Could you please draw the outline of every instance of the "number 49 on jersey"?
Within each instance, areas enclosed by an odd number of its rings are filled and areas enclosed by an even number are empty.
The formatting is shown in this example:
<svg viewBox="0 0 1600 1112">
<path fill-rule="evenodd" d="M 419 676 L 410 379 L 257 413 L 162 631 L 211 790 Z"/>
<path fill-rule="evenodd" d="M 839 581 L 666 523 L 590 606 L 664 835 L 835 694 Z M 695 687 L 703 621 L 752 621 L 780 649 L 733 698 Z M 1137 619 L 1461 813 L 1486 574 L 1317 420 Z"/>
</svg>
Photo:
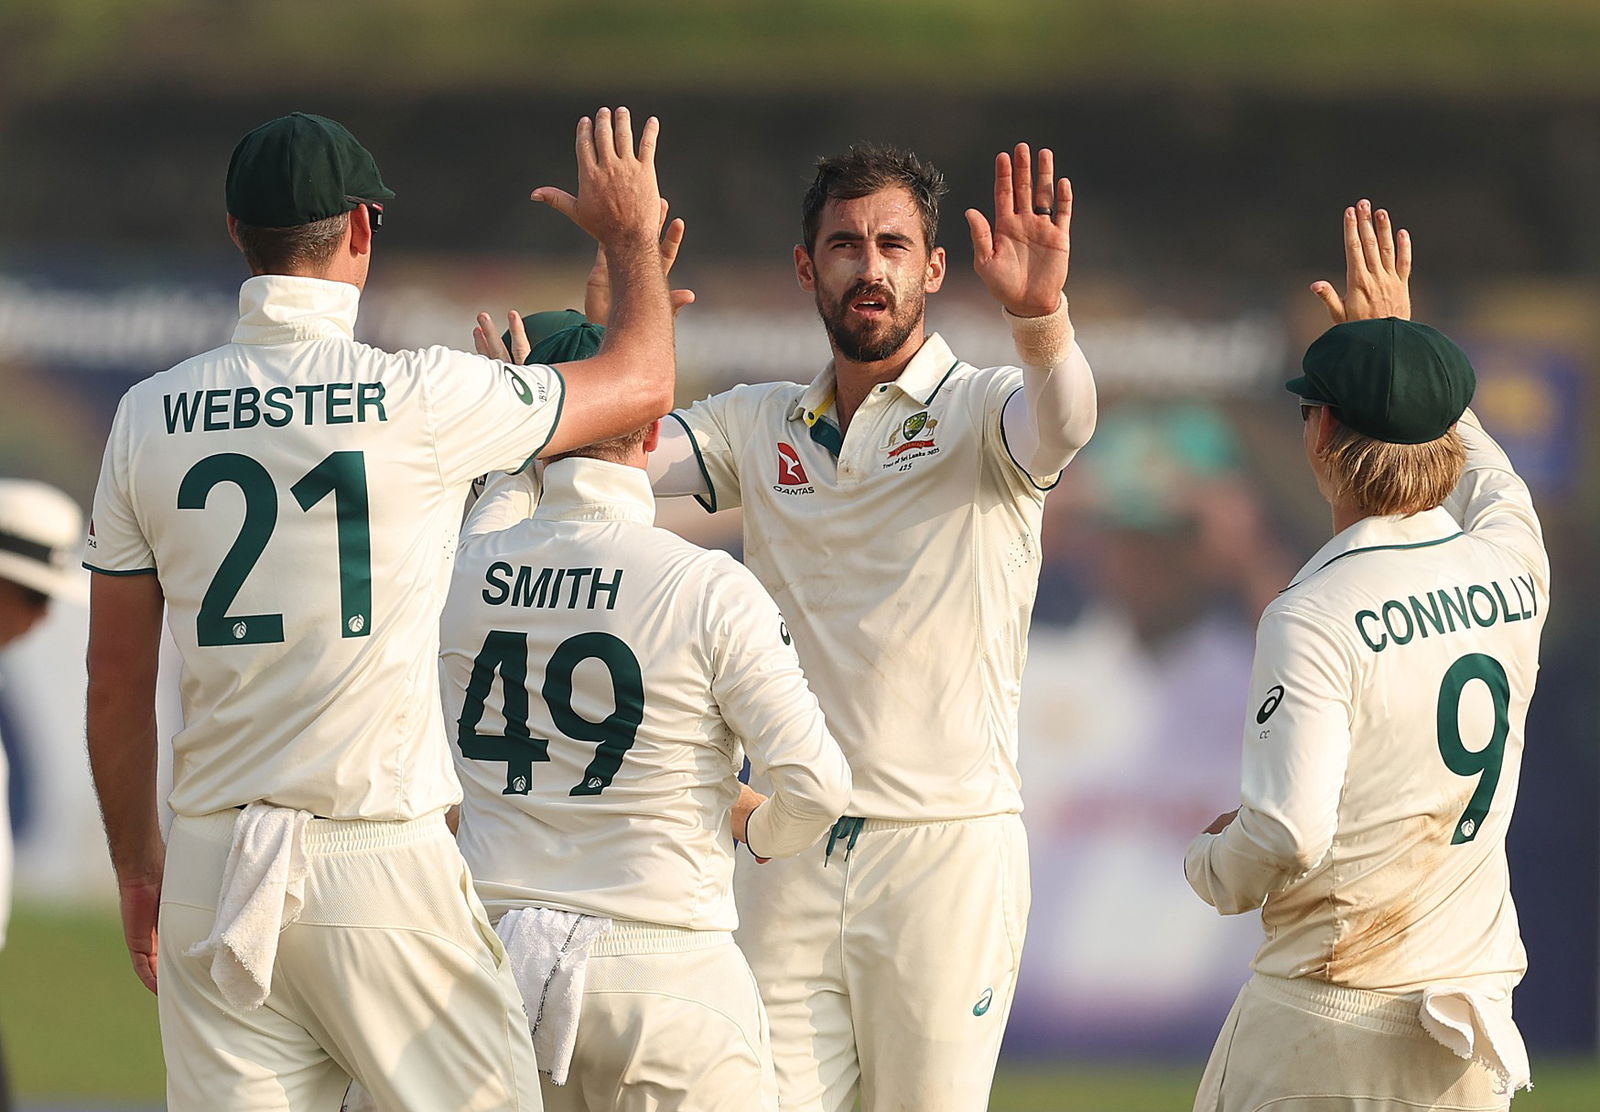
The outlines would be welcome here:
<svg viewBox="0 0 1600 1112">
<path fill-rule="evenodd" d="M 636 656 L 624 642 L 607 632 L 588 632 L 568 638 L 556 648 L 545 668 L 541 693 L 557 731 L 573 741 L 599 743 L 579 782 L 567 793 L 572 796 L 600 795 L 610 784 L 635 740 L 645 711 L 642 672 Z M 457 741 L 463 756 L 470 760 L 507 763 L 505 795 L 527 795 L 531 787 L 533 763 L 550 761 L 548 738 L 531 736 L 529 724 L 528 633 L 491 630 L 475 659 L 457 728 Z M 607 667 L 612 685 L 614 710 L 601 721 L 586 720 L 573 709 L 573 677 L 579 664 L 596 658 Z M 505 734 L 484 734 L 477 732 L 498 672 L 502 687 Z"/>
</svg>

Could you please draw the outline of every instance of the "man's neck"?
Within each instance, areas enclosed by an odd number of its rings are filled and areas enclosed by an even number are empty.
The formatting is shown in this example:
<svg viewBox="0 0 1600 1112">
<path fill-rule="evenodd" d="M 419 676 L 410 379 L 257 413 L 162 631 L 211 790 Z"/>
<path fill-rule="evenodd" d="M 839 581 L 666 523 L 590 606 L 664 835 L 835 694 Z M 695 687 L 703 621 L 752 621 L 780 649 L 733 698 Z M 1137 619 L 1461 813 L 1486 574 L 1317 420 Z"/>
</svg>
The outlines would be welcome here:
<svg viewBox="0 0 1600 1112">
<path fill-rule="evenodd" d="M 900 348 L 883 360 L 872 362 L 860 362 L 846 358 L 834 346 L 835 396 L 835 412 L 840 425 L 840 432 L 845 432 L 856 411 L 876 386 L 896 380 L 923 345 L 925 338 L 924 328 L 919 325 Z"/>
<path fill-rule="evenodd" d="M 1335 503 L 1332 508 L 1332 516 L 1334 535 L 1338 534 L 1371 515 L 1355 507 L 1341 503 Z"/>
</svg>

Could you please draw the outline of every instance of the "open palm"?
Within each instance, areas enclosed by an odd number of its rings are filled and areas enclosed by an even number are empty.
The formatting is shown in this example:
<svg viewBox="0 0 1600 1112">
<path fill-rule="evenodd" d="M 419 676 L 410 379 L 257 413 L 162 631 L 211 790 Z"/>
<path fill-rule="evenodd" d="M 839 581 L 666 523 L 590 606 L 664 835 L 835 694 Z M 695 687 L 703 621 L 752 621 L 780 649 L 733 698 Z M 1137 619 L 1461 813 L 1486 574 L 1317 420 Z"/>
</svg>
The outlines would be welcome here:
<svg viewBox="0 0 1600 1112">
<path fill-rule="evenodd" d="M 1039 150 L 1036 174 L 1028 144 L 1019 142 L 1012 152 L 996 156 L 994 189 L 995 213 L 993 224 L 976 208 L 965 211 L 973 244 L 975 270 L 992 296 L 1014 315 L 1026 317 L 1045 316 L 1058 308 L 1069 268 L 1072 189 L 1069 179 L 1054 179 L 1053 152 L 1047 148 Z"/>
</svg>

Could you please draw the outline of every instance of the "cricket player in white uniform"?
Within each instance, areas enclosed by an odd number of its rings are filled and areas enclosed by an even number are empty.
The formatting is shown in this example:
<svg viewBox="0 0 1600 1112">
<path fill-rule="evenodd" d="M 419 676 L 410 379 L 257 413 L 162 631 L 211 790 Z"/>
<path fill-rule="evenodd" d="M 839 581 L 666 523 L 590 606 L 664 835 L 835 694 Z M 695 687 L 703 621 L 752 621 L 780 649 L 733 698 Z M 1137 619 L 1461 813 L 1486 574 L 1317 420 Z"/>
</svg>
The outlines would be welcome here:
<svg viewBox="0 0 1600 1112">
<path fill-rule="evenodd" d="M 673 387 L 670 309 L 656 254 L 655 120 L 646 123 L 636 154 L 628 113 L 604 110 L 578 124 L 579 220 L 629 261 L 617 285 L 629 304 L 602 354 L 580 367 L 512 367 L 440 348 L 389 355 L 351 339 L 385 189 L 371 156 L 336 122 L 297 113 L 251 131 L 235 150 L 226 181 L 230 231 L 251 266 L 234 341 L 133 386 L 120 403 L 106 450 L 85 559 L 93 577 L 89 665 L 88 745 L 120 890 L 126 939 L 138 975 L 158 995 L 171 1109 L 333 1109 L 353 1076 L 391 1110 L 538 1109 L 534 1059 L 516 987 L 442 816 L 458 798 L 436 682 L 437 622 L 448 586 L 463 494 L 475 474 L 619 434 L 666 411 Z M 163 845 L 156 807 L 153 690 L 162 604 L 182 655 L 185 728 L 176 736 L 171 845 Z"/>
<path fill-rule="evenodd" d="M 783 1107 L 811 1112 L 900 1109 L 952 1112 L 984 1108 L 1016 980 L 1030 896 L 1016 758 L 1016 718 L 1030 611 L 1037 586 L 1042 499 L 1094 429 L 1095 395 L 1090 369 L 1075 343 L 1063 289 L 1068 272 L 1072 187 L 1053 175 L 1053 154 L 1023 145 L 995 161 L 995 220 L 968 209 L 977 273 L 1005 311 L 1022 365 L 980 369 L 961 361 L 937 334 L 925 335 L 925 298 L 944 282 L 946 252 L 935 244 L 942 176 L 910 155 L 866 147 L 821 162 L 804 206 L 804 242 L 793 251 L 799 284 L 814 297 L 835 357 L 813 382 L 741 386 L 671 415 L 650 465 L 656 495 L 695 495 L 710 512 L 742 505 L 746 561 L 783 610 L 809 681 L 851 766 L 855 784 L 849 808 L 823 846 L 789 861 L 738 867 L 739 943 L 754 968 L 769 1015 Z"/>
<path fill-rule="evenodd" d="M 1525 717 L 1537 673 L 1539 639 L 1549 607 L 1549 566 L 1529 491 L 1468 409 L 1475 378 L 1465 355 L 1441 333 L 1409 321 L 1410 238 L 1365 201 L 1344 213 L 1349 289 L 1342 300 L 1327 282 L 1316 286 L 1338 323 L 1306 351 L 1303 376 L 1287 384 L 1304 402 L 1306 454 L 1337 531 L 1265 612 L 1260 623 L 1245 736 L 1241 804 L 1190 845 L 1185 870 L 1198 895 L 1227 915 L 1261 909 L 1267 937 L 1217 1042 L 1195 1103 L 1196 1112 L 1397 1108 L 1504 1109 L 1529 1078 L 1526 1052 L 1512 1018 L 1511 995 L 1526 966 L 1509 888 L 1505 841 L 1518 785 Z"/>
<path fill-rule="evenodd" d="M 804 679 L 778 609 L 751 573 L 726 553 L 705 551 L 653 525 L 655 506 L 644 465 L 660 434 L 656 426 L 552 461 L 544 469 L 542 498 L 529 521 L 483 533 L 479 516 L 467 520 L 443 624 L 442 675 L 464 798 L 458 837 L 484 903 L 511 953 L 534 1029 L 547 1109 L 733 1111 L 778 1109 L 766 1020 L 753 977 L 730 932 L 738 924 L 732 890 L 735 836 L 762 857 L 789 857 L 817 843 L 849 801 L 850 772 Z M 770 786 L 770 799 L 742 790 L 737 778 L 746 754 Z"/>
</svg>

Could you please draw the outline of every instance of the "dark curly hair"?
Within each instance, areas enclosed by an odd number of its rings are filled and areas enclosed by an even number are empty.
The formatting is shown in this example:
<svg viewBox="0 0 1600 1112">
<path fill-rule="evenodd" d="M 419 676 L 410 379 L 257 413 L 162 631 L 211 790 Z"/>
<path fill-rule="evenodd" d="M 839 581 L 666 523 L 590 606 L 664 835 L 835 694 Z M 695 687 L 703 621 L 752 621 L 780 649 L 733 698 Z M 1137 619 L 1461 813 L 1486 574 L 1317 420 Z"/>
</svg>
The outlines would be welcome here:
<svg viewBox="0 0 1600 1112">
<path fill-rule="evenodd" d="M 904 188 L 910 193 L 920 212 L 926 246 L 931 250 L 936 241 L 940 199 L 946 192 L 944 177 L 941 172 L 912 153 L 891 147 L 855 145 L 841 155 L 818 159 L 815 178 L 804 197 L 802 231 L 807 252 L 814 249 L 823 210 L 829 201 L 857 199 L 894 187 Z"/>
</svg>

